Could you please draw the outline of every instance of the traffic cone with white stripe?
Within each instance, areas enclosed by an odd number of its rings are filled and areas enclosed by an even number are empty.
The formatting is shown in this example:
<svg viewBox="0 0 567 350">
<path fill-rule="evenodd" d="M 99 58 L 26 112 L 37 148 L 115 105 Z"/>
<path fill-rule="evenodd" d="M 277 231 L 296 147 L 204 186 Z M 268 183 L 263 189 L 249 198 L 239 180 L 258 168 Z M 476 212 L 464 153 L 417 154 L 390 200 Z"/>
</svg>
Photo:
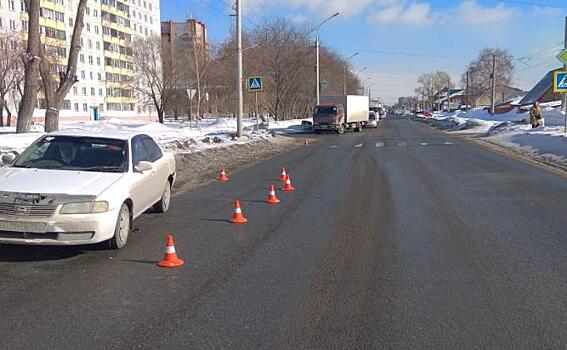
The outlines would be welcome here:
<svg viewBox="0 0 567 350">
<path fill-rule="evenodd" d="M 239 224 L 243 224 L 247 222 L 247 219 L 243 216 L 239 200 L 237 200 L 234 202 L 235 210 L 232 219 L 229 221 L 232 223 Z"/>
<path fill-rule="evenodd" d="M 164 257 L 162 261 L 158 263 L 159 266 L 165 268 L 171 268 L 178 267 L 184 265 L 184 261 L 178 258 L 176 252 L 174 245 L 173 239 L 173 235 L 169 234 L 166 238 L 166 242 L 165 253 Z"/>
<path fill-rule="evenodd" d="M 276 204 L 280 202 L 280 200 L 276 197 L 275 190 L 275 186 L 273 185 L 271 185 L 268 198 L 267 201 L 267 203 L 272 204 Z"/>
<path fill-rule="evenodd" d="M 286 175 L 286 181 L 283 187 L 282 186 L 282 191 L 293 191 L 295 190 L 291 183 L 291 180 L 289 175 Z"/>
<path fill-rule="evenodd" d="M 221 171 L 220 174 L 218 178 L 219 181 L 224 182 L 229 180 L 229 178 L 226 174 L 224 166 L 222 169 L 221 167 Z"/>
<path fill-rule="evenodd" d="M 286 170 L 283 166 L 282 169 L 280 177 L 280 181 L 285 182 L 286 180 L 287 172 L 286 174 Z"/>
</svg>

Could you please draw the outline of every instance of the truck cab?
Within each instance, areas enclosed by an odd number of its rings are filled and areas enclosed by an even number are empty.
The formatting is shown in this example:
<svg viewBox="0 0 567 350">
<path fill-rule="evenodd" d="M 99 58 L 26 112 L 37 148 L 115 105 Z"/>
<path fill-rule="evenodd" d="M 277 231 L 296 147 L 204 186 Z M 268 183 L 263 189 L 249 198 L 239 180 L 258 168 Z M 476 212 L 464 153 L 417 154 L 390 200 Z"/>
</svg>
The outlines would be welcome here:
<svg viewBox="0 0 567 350">
<path fill-rule="evenodd" d="M 315 106 L 313 114 L 313 128 L 316 133 L 323 131 L 336 131 L 340 133 L 344 133 L 344 127 L 340 127 L 344 124 L 344 107 L 340 104 L 329 104 L 327 105 L 323 105 Z"/>
</svg>

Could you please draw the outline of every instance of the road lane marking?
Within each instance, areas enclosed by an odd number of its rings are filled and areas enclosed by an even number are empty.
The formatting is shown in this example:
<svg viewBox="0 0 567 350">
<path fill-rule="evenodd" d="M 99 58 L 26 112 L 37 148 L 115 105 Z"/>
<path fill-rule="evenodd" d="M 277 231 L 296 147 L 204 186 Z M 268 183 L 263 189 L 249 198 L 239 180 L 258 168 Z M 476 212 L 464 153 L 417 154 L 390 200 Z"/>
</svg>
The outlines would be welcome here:
<svg viewBox="0 0 567 350">
<path fill-rule="evenodd" d="M 426 142 L 422 142 L 422 143 L 419 144 L 423 146 L 427 146 L 430 144 Z"/>
<path fill-rule="evenodd" d="M 380 142 L 376 142 L 376 148 L 383 147 L 384 145 L 384 143 Z"/>
<path fill-rule="evenodd" d="M 398 142 L 398 146 L 407 146 L 407 143 L 404 141 L 400 142 Z"/>
<path fill-rule="evenodd" d="M 453 142 L 445 141 L 444 144 L 447 145 L 454 145 L 454 143 Z"/>
<path fill-rule="evenodd" d="M 362 148 L 363 147 L 363 143 L 361 143 L 354 146 L 356 148 Z"/>
<path fill-rule="evenodd" d="M 338 148 L 338 145 L 333 145 L 329 147 L 332 149 Z"/>
</svg>

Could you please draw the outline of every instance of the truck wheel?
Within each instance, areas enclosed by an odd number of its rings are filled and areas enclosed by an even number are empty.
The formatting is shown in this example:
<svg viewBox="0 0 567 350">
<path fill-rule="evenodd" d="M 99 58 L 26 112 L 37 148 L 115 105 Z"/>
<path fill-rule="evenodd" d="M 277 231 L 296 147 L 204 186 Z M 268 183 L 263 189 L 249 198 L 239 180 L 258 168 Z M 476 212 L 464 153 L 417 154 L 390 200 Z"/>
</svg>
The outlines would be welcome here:
<svg viewBox="0 0 567 350">
<path fill-rule="evenodd" d="M 358 124 L 357 125 L 357 126 L 355 130 L 357 131 L 355 132 L 362 132 L 362 124 L 360 123 Z"/>
<path fill-rule="evenodd" d="M 344 134 L 345 130 L 345 129 L 344 125 L 340 125 L 338 129 L 337 128 L 337 133 L 340 134 Z"/>
</svg>

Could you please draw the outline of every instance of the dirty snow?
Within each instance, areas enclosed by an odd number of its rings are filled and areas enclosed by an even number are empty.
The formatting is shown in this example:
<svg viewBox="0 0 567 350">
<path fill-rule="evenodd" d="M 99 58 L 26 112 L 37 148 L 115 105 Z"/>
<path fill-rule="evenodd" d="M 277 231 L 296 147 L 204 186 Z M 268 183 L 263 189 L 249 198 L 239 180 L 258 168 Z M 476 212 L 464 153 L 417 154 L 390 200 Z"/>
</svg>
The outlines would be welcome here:
<svg viewBox="0 0 567 350">
<path fill-rule="evenodd" d="M 551 103 L 542 105 L 545 126 L 534 129 L 529 124 L 529 112 L 513 110 L 509 113 L 493 115 L 482 109 L 477 109 L 466 112 L 458 111 L 454 113 L 434 113 L 432 117 L 423 117 L 422 120 L 434 126 L 451 132 L 473 134 L 480 138 L 512 148 L 524 153 L 562 164 L 567 164 L 567 135 L 564 131 L 565 115 L 556 107 L 557 103 Z"/>
<path fill-rule="evenodd" d="M 257 123 L 255 119 L 243 119 L 243 138 L 233 139 L 236 128 L 236 120 L 232 118 L 210 118 L 197 121 L 167 121 L 163 124 L 155 122 L 137 122 L 114 119 L 98 121 L 80 122 L 62 122 L 60 126 L 62 130 L 73 129 L 99 131 L 128 131 L 145 133 L 153 137 L 164 149 L 180 153 L 189 153 L 208 149 L 248 143 L 258 141 L 271 139 L 276 134 L 289 134 L 305 132 L 300 120 L 277 122 L 270 120 L 269 130 L 265 124 Z M 15 127 L 8 128 L 6 127 L 0 128 L 0 153 L 21 152 L 33 142 L 43 135 L 43 125 L 33 125 L 31 133 L 15 134 Z"/>
</svg>

